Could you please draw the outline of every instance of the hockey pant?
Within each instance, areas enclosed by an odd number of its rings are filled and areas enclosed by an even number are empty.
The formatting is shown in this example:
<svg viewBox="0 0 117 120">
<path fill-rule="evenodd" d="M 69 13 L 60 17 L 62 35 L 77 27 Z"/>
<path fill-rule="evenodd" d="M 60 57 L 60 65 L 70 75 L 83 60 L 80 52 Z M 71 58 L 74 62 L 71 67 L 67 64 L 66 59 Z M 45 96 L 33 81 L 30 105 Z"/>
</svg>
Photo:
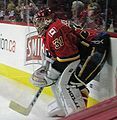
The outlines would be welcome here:
<svg viewBox="0 0 117 120">
<path fill-rule="evenodd" d="M 90 53 L 90 54 L 89 56 L 89 52 L 87 56 L 86 55 L 88 53 L 84 53 L 85 55 L 85 58 L 84 59 L 82 58 L 75 71 L 72 75 L 72 76 L 69 83 L 81 83 L 82 81 L 82 85 L 79 86 L 80 91 L 81 90 L 86 87 L 84 86 L 87 84 L 96 77 L 96 75 L 100 72 L 104 65 L 104 64 L 106 61 L 108 57 L 108 55 L 110 48 L 110 38 L 108 34 L 104 33 L 100 33 L 99 36 L 92 41 L 91 40 L 92 49 Z"/>
</svg>

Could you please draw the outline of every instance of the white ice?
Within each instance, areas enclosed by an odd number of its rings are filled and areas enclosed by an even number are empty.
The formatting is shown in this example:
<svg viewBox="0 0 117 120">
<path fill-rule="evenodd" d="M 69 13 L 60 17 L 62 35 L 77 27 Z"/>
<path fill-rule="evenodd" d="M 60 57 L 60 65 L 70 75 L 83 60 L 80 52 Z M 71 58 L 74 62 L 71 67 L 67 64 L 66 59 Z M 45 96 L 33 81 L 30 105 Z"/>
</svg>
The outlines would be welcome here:
<svg viewBox="0 0 117 120">
<path fill-rule="evenodd" d="M 18 102 L 23 105 L 28 106 L 31 101 L 33 98 L 35 94 L 36 90 L 30 88 L 17 82 L 13 80 L 11 80 L 2 76 L 0 76 L 0 120 L 57 120 L 61 118 L 53 118 L 48 116 L 47 111 L 47 106 L 49 102 L 55 98 L 53 98 L 48 96 L 44 94 L 41 94 L 35 104 L 33 108 L 32 109 L 31 113 L 27 116 L 21 115 L 23 114 L 18 113 L 10 108 L 9 109 L 9 104 L 11 100 L 16 100 L 14 101 Z"/>
</svg>

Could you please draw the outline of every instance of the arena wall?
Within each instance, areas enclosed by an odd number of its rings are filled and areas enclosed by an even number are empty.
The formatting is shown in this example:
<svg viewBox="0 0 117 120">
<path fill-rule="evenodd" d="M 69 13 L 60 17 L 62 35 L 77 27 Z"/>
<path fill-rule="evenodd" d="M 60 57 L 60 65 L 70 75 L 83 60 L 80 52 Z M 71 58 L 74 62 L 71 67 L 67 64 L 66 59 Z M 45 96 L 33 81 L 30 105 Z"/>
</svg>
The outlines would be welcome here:
<svg viewBox="0 0 117 120">
<path fill-rule="evenodd" d="M 35 28 L 36 27 L 19 24 L 13 23 L 1 22 L 0 25 L 0 57 L 0 75 L 4 76 L 11 79 L 15 80 L 28 86 L 32 88 L 37 89 L 37 88 L 32 85 L 29 81 L 29 79 L 32 73 L 39 67 L 42 62 L 42 60 L 44 49 L 43 44 L 42 46 L 41 38 L 38 38 L 37 33 Z M 109 58 L 101 72 L 94 80 L 87 85 L 90 90 L 90 95 L 89 99 L 88 106 L 89 107 L 99 102 L 109 98 L 117 94 L 117 45 L 117 35 L 113 33 L 110 33 L 111 37 L 111 48 Z M 45 93 L 49 95 L 53 95 L 50 88 L 49 87 L 44 90 L 44 94 Z"/>
</svg>

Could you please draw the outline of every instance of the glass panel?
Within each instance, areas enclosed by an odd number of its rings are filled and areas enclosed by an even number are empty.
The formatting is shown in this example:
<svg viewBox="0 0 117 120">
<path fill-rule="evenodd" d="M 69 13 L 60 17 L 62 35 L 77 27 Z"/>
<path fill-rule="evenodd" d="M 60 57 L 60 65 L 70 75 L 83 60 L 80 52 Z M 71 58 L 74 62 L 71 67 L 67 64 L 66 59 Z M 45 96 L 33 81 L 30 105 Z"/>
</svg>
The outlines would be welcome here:
<svg viewBox="0 0 117 120">
<path fill-rule="evenodd" d="M 32 19 L 37 10 L 44 5 L 47 5 L 53 9 L 53 11 L 57 13 L 59 18 L 62 19 L 69 19 L 73 21 L 75 23 L 82 26 L 84 28 L 89 28 L 109 31 L 112 32 L 117 32 L 117 0 L 81 0 L 79 1 L 84 3 L 83 4 L 79 3 L 77 4 L 76 5 L 75 0 L 0 0 L 0 20 L 3 20 L 13 22 L 21 22 L 28 23 L 26 24 L 32 23 Z M 80 13 L 79 14 L 80 9 L 81 11 L 83 6 L 83 11 Z M 96 3 L 99 5 L 94 4 L 92 3 Z M 76 0 L 77 2 L 80 0 Z M 74 2 L 74 7 L 73 5 Z"/>
<path fill-rule="evenodd" d="M 117 1 L 115 0 L 97 0 L 101 7 L 102 11 L 103 15 L 104 13 L 105 26 L 106 30 L 110 32 L 117 32 L 117 9 L 116 11 L 117 5 Z"/>
</svg>

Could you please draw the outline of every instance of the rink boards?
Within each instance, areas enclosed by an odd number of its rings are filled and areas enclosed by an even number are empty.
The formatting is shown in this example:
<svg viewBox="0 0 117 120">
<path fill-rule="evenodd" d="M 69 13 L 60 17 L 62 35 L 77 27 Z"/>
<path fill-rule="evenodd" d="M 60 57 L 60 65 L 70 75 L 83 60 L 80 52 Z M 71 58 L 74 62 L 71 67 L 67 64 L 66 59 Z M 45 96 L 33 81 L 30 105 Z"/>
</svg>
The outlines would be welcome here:
<svg viewBox="0 0 117 120">
<path fill-rule="evenodd" d="M 37 89 L 37 88 L 32 85 L 29 80 L 32 73 L 39 67 L 42 62 L 42 60 L 44 49 L 41 39 L 37 37 L 37 33 L 35 28 L 33 26 L 29 26 L 22 24 L 10 23 L 6 22 L 8 23 L 0 23 L 0 29 L 1 27 L 0 36 L 0 75 L 4 76 L 11 79 L 15 80 L 28 86 L 32 88 Z M 108 60 L 100 74 L 91 82 L 87 85 L 90 90 L 90 94 L 88 106 L 91 106 L 101 101 L 109 98 L 116 95 L 117 89 L 117 46 L 117 35 L 112 33 L 111 34 L 111 49 L 110 54 Z M 43 92 L 49 95 L 52 95 L 50 88 L 46 88 Z"/>
<path fill-rule="evenodd" d="M 116 96 L 112 98 L 111 98 L 100 103 L 95 105 L 94 106 L 81 111 L 82 112 L 75 113 L 66 117 L 60 120 L 117 120 L 117 96 Z"/>
</svg>

